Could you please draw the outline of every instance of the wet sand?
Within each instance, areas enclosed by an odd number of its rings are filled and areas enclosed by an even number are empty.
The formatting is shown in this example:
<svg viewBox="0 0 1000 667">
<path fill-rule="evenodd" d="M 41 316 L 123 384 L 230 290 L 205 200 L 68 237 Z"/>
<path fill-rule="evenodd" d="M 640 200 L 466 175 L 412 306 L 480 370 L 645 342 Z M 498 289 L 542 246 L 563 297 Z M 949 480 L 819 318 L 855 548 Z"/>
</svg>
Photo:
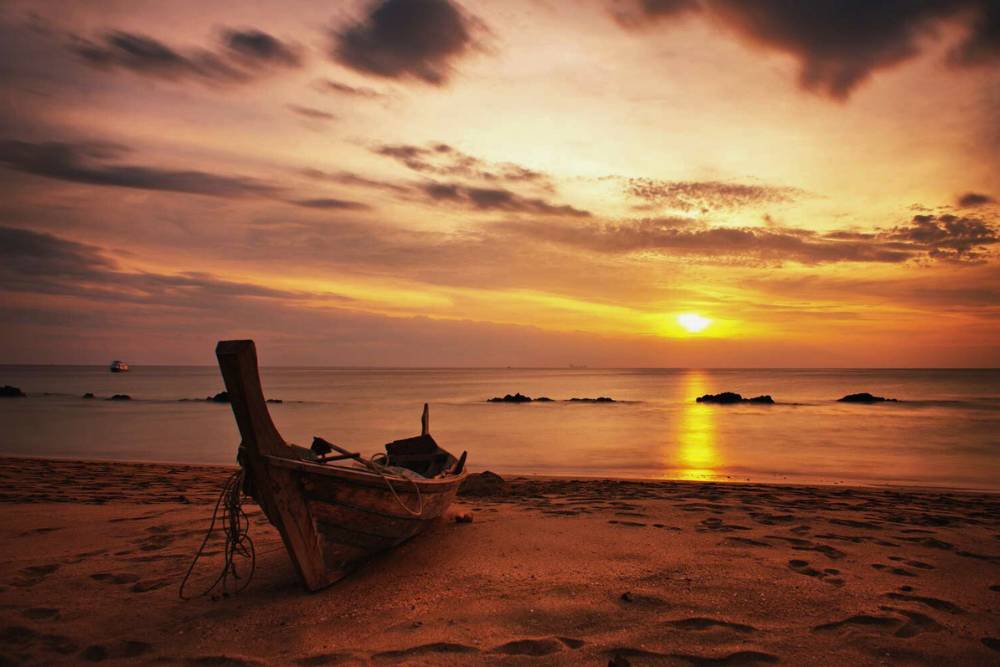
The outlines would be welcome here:
<svg viewBox="0 0 1000 667">
<path fill-rule="evenodd" d="M 0 664 L 360 665 L 365 664 L 558 664 L 767 665 L 1000 665 L 1000 496 L 976 493 L 861 488 L 524 478 L 511 479 L 503 495 L 461 497 L 453 510 L 473 514 L 473 523 L 444 522 L 387 554 L 376 558 L 345 580 L 317 594 L 303 593 L 278 537 L 254 505 L 249 505 L 258 571 L 248 589 L 236 597 L 180 601 L 176 589 L 205 530 L 217 492 L 232 469 L 194 466 L 0 459 Z"/>
</svg>

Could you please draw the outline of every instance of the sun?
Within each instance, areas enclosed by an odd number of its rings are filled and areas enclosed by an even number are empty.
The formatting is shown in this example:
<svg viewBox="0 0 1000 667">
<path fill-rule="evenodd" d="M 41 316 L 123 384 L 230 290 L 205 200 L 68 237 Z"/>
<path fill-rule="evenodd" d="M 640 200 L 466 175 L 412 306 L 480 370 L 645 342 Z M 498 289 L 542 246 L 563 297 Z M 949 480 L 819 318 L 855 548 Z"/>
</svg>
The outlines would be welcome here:
<svg viewBox="0 0 1000 667">
<path fill-rule="evenodd" d="M 699 333 L 709 326 L 712 320 L 693 313 L 682 313 L 677 316 L 677 321 L 684 329 L 690 333 Z"/>
</svg>

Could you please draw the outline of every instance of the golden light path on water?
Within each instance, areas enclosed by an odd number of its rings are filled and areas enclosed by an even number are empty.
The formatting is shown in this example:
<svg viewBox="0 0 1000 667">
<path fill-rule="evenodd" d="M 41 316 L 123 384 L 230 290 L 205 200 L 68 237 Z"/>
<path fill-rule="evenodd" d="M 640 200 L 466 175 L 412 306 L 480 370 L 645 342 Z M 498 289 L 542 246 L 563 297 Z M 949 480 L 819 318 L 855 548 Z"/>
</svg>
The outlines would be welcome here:
<svg viewBox="0 0 1000 667">
<path fill-rule="evenodd" d="M 682 398 L 683 404 L 675 436 L 676 448 L 673 452 L 673 459 L 668 465 L 670 477 L 691 480 L 702 480 L 714 477 L 716 470 L 721 462 L 715 443 L 714 413 L 710 406 L 694 402 L 695 398 L 706 393 L 704 373 L 693 369 L 684 377 Z"/>
</svg>

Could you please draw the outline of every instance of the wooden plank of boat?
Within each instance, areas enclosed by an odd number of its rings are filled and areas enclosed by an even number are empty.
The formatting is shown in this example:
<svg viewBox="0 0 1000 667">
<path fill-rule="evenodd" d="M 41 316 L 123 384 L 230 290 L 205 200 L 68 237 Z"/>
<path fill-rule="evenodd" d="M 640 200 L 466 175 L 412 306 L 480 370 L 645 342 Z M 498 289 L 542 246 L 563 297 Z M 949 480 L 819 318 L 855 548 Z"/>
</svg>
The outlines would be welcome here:
<svg viewBox="0 0 1000 667">
<path fill-rule="evenodd" d="M 397 449 L 434 447 L 434 465 L 447 460 L 453 467 L 434 478 L 412 479 L 386 473 L 377 467 L 372 470 L 302 461 L 297 451 L 282 439 L 270 417 L 261 386 L 254 342 L 246 340 L 219 342 L 216 352 L 242 438 L 241 459 L 255 490 L 255 496 L 271 523 L 277 528 L 305 588 L 315 591 L 339 580 L 369 554 L 395 546 L 418 533 L 447 509 L 464 477 L 464 453 L 459 462 L 438 447 L 428 433 L 428 415 L 425 405 L 421 436 L 390 444 Z"/>
</svg>

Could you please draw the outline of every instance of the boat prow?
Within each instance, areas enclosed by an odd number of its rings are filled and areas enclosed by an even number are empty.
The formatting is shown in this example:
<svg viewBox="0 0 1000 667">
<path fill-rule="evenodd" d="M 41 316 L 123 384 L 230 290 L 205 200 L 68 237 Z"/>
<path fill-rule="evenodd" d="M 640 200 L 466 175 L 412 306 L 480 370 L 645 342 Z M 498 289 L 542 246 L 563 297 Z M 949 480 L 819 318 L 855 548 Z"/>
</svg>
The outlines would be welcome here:
<svg viewBox="0 0 1000 667">
<path fill-rule="evenodd" d="M 279 533 L 304 586 L 313 592 L 339 580 L 370 555 L 395 546 L 416 535 L 442 515 L 453 500 L 464 477 L 465 453 L 458 459 L 439 447 L 429 432 L 428 408 L 424 406 L 421 435 L 386 444 L 386 454 L 371 461 L 317 437 L 312 450 L 285 443 L 273 424 L 262 391 L 254 343 L 250 340 L 219 341 L 216 353 L 242 439 L 238 459 L 247 472 L 248 489 Z M 363 467 L 341 464 L 352 459 L 365 463 Z M 330 456 L 315 454 L 335 450 L 342 454 Z"/>
</svg>

